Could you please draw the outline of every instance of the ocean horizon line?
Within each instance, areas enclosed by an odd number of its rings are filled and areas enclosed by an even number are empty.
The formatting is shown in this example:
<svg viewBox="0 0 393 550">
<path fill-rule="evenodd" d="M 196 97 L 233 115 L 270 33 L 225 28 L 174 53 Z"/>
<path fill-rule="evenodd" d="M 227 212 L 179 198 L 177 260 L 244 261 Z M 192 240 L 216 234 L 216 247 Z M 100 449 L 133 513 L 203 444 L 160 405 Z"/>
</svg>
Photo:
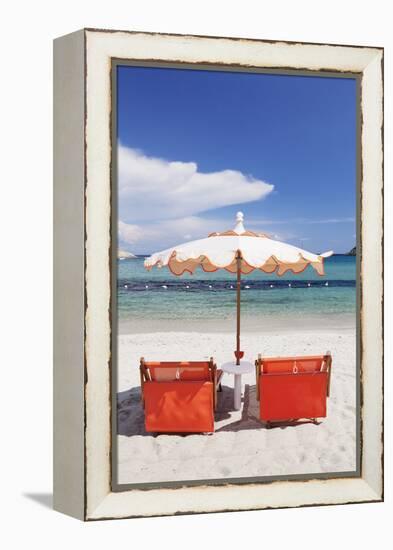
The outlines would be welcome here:
<svg viewBox="0 0 393 550">
<path fill-rule="evenodd" d="M 150 253 L 141 253 L 139 254 L 133 253 L 134 257 L 128 258 L 118 258 L 118 260 L 123 260 L 121 261 L 128 260 L 133 260 L 141 258 L 147 258 L 154 254 L 154 252 Z M 354 256 L 354 254 L 350 254 L 349 252 L 345 252 L 341 253 L 333 253 L 331 257 L 340 256 Z M 319 254 L 321 253 L 316 253 Z"/>
</svg>

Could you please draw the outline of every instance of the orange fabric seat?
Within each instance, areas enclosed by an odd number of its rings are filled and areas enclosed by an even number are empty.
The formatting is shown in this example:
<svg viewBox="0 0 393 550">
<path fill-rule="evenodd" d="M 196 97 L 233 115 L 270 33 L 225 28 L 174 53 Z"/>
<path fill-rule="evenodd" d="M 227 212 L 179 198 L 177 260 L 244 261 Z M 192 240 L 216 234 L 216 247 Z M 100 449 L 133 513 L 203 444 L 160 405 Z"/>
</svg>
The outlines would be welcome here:
<svg viewBox="0 0 393 550">
<path fill-rule="evenodd" d="M 256 362 L 257 394 L 260 404 L 260 419 L 266 422 L 293 420 L 308 418 L 314 419 L 326 417 L 326 404 L 330 391 L 330 381 L 332 360 L 330 354 L 318 356 L 271 358 L 263 358 L 259 356 Z"/>
<path fill-rule="evenodd" d="M 213 360 L 202 362 L 147 362 L 142 358 L 140 364 L 142 397 L 145 413 L 145 427 L 147 432 L 168 433 L 179 433 L 188 432 L 192 433 L 214 432 L 214 415 L 217 387 L 222 374 L 219 375 Z"/>
</svg>

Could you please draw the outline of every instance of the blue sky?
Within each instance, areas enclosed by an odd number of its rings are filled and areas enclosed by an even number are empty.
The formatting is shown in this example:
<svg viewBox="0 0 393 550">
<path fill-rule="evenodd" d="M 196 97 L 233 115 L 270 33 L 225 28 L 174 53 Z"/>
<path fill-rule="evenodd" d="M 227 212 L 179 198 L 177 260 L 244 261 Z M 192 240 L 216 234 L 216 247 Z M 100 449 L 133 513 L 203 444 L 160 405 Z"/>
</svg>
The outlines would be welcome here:
<svg viewBox="0 0 393 550">
<path fill-rule="evenodd" d="M 233 228 L 236 211 L 244 211 L 246 228 L 265 231 L 273 236 L 314 252 L 321 252 L 331 249 L 339 253 L 348 251 L 355 244 L 356 186 L 356 83 L 354 79 L 324 77 L 294 76 L 120 66 L 118 70 L 119 208 L 119 242 L 122 247 L 136 253 L 149 253 L 191 239 L 203 237 L 210 231 Z"/>
</svg>

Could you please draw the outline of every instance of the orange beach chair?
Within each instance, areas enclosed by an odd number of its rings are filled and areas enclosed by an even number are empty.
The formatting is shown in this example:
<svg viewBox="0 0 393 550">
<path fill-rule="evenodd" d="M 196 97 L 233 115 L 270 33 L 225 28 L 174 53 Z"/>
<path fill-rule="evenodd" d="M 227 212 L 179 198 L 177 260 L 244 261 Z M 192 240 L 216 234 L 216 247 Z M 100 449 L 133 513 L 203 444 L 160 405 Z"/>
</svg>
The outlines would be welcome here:
<svg viewBox="0 0 393 550">
<path fill-rule="evenodd" d="M 314 421 L 318 418 L 327 417 L 326 404 L 330 391 L 330 386 L 332 359 L 329 351 L 325 355 L 317 356 L 264 358 L 259 355 L 255 363 L 256 367 L 256 378 L 257 398 L 260 404 L 260 419 L 267 423 L 289 420 L 310 419 Z"/>
<path fill-rule="evenodd" d="M 140 363 L 141 391 L 145 415 L 145 427 L 147 432 L 166 433 L 181 433 L 186 432 L 195 433 L 214 432 L 214 412 L 217 401 L 217 392 L 223 372 L 218 370 L 212 358 L 208 361 L 192 362 L 148 362 L 141 358 Z"/>
</svg>

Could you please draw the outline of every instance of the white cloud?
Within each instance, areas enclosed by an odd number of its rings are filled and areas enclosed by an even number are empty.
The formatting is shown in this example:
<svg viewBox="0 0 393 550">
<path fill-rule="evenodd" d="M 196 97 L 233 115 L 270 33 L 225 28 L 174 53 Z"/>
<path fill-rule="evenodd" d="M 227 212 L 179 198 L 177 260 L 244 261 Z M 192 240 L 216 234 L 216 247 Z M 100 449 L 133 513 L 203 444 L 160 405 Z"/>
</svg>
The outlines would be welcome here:
<svg viewBox="0 0 393 550">
<path fill-rule="evenodd" d="M 342 218 L 333 218 L 323 219 L 323 218 L 319 220 L 303 218 L 289 218 L 285 220 L 259 219 L 260 220 L 252 219 L 247 219 L 247 226 L 258 227 L 275 225 L 279 225 L 312 224 L 331 224 L 348 223 L 352 223 L 356 221 L 354 217 L 344 217 Z"/>
<path fill-rule="evenodd" d="M 343 218 L 335 218 L 316 220 L 305 220 L 304 223 L 313 224 L 333 224 L 342 223 L 355 222 L 355 218 L 351 217 L 345 217 Z"/>
<path fill-rule="evenodd" d="M 131 224 L 127 224 L 119 220 L 118 225 L 118 234 L 120 241 L 125 242 L 123 243 L 133 244 L 137 242 L 142 238 L 143 234 L 143 229 L 137 225 Z"/>
<path fill-rule="evenodd" d="M 119 222 L 119 244 L 134 253 L 141 253 L 152 252 L 167 248 L 187 241 L 207 237 L 210 232 L 217 231 L 222 231 L 232 227 L 234 224 L 233 220 L 229 225 L 226 221 L 215 219 L 205 219 L 195 216 L 166 220 L 137 225 Z"/>
<path fill-rule="evenodd" d="M 203 173 L 198 170 L 198 165 L 194 162 L 171 161 L 147 156 L 137 150 L 119 144 L 118 151 L 119 218 L 124 222 L 136 223 L 153 221 L 157 220 L 180 219 L 188 218 L 216 208 L 255 201 L 263 198 L 273 191 L 274 186 L 238 171 L 228 169 L 217 172 Z"/>
</svg>

